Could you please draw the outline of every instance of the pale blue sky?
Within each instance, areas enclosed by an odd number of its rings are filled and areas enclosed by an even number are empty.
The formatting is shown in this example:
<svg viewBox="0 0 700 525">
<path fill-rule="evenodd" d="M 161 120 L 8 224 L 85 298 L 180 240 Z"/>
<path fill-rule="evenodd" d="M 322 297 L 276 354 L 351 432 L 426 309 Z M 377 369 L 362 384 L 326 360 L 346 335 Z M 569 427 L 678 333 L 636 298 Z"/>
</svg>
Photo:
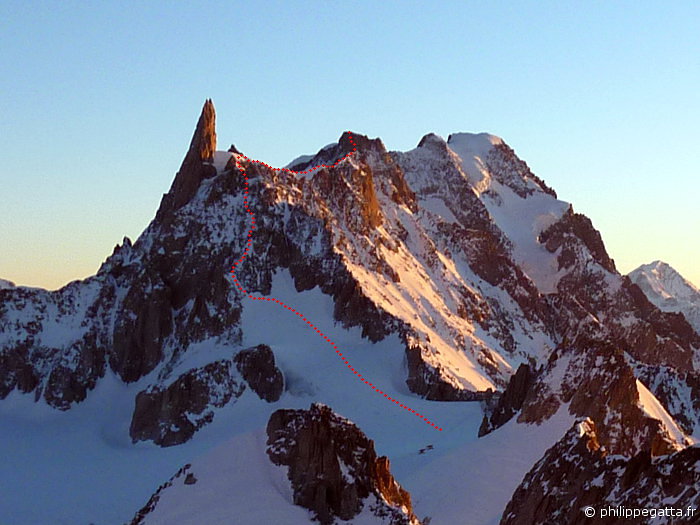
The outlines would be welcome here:
<svg viewBox="0 0 700 525">
<path fill-rule="evenodd" d="M 220 150 L 233 143 L 248 155 L 278 166 L 335 140 L 347 129 L 382 138 L 389 149 L 410 150 L 426 132 L 487 131 L 503 137 L 533 169 L 600 229 L 607 247 L 622 272 L 657 258 L 664 259 L 700 286 L 699 246 L 700 68 L 700 4 L 693 2 L 231 2 L 40 2 L 5 0 L 0 3 L 0 276 L 22 284 L 52 287 L 92 274 L 125 234 L 135 239 L 151 220 L 184 155 L 204 98 L 213 98 L 217 111 Z"/>
</svg>

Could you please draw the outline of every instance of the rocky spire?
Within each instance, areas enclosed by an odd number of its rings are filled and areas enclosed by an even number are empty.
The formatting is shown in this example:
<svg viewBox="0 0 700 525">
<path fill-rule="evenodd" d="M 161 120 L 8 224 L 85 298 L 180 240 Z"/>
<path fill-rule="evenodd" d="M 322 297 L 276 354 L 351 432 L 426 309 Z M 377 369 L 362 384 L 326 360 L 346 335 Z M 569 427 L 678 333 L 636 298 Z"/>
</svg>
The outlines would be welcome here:
<svg viewBox="0 0 700 525">
<path fill-rule="evenodd" d="M 216 117 L 214 105 L 211 99 L 207 99 L 205 102 L 194 133 L 187 156 L 191 156 L 200 161 L 209 162 L 213 160 L 214 151 L 216 150 L 216 136 L 215 123 Z"/>
<path fill-rule="evenodd" d="M 157 217 L 162 219 L 168 211 L 173 211 L 185 205 L 195 194 L 203 179 L 215 176 L 217 172 L 212 163 L 216 148 L 215 111 L 212 99 L 206 99 L 190 144 L 189 149 L 177 174 L 170 190 L 163 198 Z"/>
</svg>

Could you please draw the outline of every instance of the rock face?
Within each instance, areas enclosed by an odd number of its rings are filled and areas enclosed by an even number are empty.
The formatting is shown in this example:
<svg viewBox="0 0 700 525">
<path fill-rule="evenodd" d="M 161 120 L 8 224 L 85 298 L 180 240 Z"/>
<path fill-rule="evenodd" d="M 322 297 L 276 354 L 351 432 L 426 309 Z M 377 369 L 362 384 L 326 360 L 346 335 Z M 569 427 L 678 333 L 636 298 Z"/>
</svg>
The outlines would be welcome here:
<svg viewBox="0 0 700 525">
<path fill-rule="evenodd" d="M 43 398 L 49 405 L 61 410 L 67 410 L 75 403 L 82 401 L 105 373 L 108 336 L 105 325 L 98 321 L 94 323 L 85 321 L 85 317 L 99 311 L 96 301 L 108 300 L 109 292 L 101 289 L 96 279 L 92 278 L 82 282 L 73 282 L 56 292 L 20 287 L 0 290 L 0 400 L 16 389 L 26 393 L 33 392 L 36 400 Z M 66 339 L 61 341 L 46 335 L 46 330 L 54 326 L 65 327 Z"/>
<path fill-rule="evenodd" d="M 406 348 L 406 359 L 408 374 L 406 383 L 411 391 L 429 400 L 446 401 L 472 401 L 481 400 L 488 396 L 490 392 L 473 392 L 459 388 L 444 379 L 442 365 L 431 366 L 424 356 L 425 350 L 418 346 L 408 344 Z"/>
<path fill-rule="evenodd" d="M 614 261 L 610 258 L 605 249 L 599 232 L 593 228 L 591 221 L 585 216 L 574 212 L 571 206 L 561 219 L 541 234 L 539 239 L 550 253 L 559 250 L 558 260 L 560 269 L 571 267 L 579 258 L 576 254 L 579 242 L 583 244 L 594 259 L 600 266 L 612 273 L 616 271 Z"/>
<path fill-rule="evenodd" d="M 483 436 L 506 423 L 520 410 L 534 382 L 535 377 L 530 365 L 522 364 L 511 378 L 505 390 L 498 400 L 493 409 L 487 412 L 479 430 L 479 437 Z"/>
<path fill-rule="evenodd" d="M 174 381 L 157 383 L 140 392 L 136 397 L 130 430 L 131 437 L 134 442 L 149 440 L 163 447 L 178 445 L 187 441 L 203 426 L 213 421 L 216 410 L 236 401 L 243 393 L 247 384 L 263 401 L 272 402 L 279 400 L 284 388 L 284 379 L 281 371 L 276 367 L 273 352 L 266 344 L 240 350 L 234 358 L 212 362 L 203 367 L 192 369 L 178 376 Z"/>
<path fill-rule="evenodd" d="M 578 422 L 557 444 L 550 448 L 525 477 L 508 504 L 503 514 L 501 525 L 566 523 L 571 525 L 593 523 L 629 523 L 632 517 L 624 515 L 625 510 L 644 509 L 665 512 L 655 517 L 654 523 L 697 523 L 699 511 L 688 512 L 689 507 L 697 509 L 700 505 L 700 494 L 697 489 L 700 482 L 700 448 L 690 447 L 654 462 L 647 450 L 629 458 L 609 454 L 598 442 L 595 425 L 589 418 Z M 583 511 L 589 505 L 595 510 L 595 518 L 586 516 Z M 684 511 L 682 516 L 665 514 L 667 508 Z M 635 517 L 639 521 L 647 521 L 651 517 L 648 513 L 646 517 Z"/>
<path fill-rule="evenodd" d="M 232 360 L 223 360 L 211 363 L 199 369 L 193 369 L 181 375 L 173 382 L 167 386 L 152 386 L 137 395 L 129 433 L 133 441 L 151 440 L 162 447 L 177 445 L 186 442 L 203 426 L 214 419 L 214 409 L 223 407 L 240 396 L 245 388 L 236 372 Z"/>
<path fill-rule="evenodd" d="M 192 482 L 188 483 L 188 480 L 194 479 L 193 474 L 190 472 L 191 464 L 186 464 L 181 468 L 167 481 L 159 486 L 143 507 L 139 509 L 129 525 L 144 525 L 150 513 L 157 507 L 162 493 L 170 488 L 180 478 L 185 476 L 184 484 L 193 484 Z"/>
<path fill-rule="evenodd" d="M 367 504 L 375 515 L 393 524 L 418 524 L 412 510 L 410 496 L 395 480 L 389 470 L 389 460 L 385 457 L 377 457 L 373 443 L 351 422 L 333 413 L 329 407 L 314 403 L 309 410 L 279 410 L 272 414 L 267 426 L 268 442 L 268 455 L 274 464 L 289 466 L 288 474 L 294 493 L 294 503 L 312 511 L 320 523 L 327 525 L 334 523 L 335 519 L 352 520 Z"/>
<path fill-rule="evenodd" d="M 191 141 L 189 149 L 177 174 L 171 189 L 165 196 L 161 204 L 162 216 L 165 216 L 165 211 L 174 211 L 189 202 L 199 188 L 203 180 L 214 176 L 218 173 L 212 164 L 217 142 L 215 127 L 215 109 L 211 99 L 207 99 L 204 105 Z"/>
<path fill-rule="evenodd" d="M 251 388 L 260 398 L 266 401 L 271 402 L 277 401 L 280 397 L 284 389 L 284 378 L 282 372 L 276 367 L 273 353 L 269 346 L 261 344 L 255 347 L 243 350 L 236 355 L 234 359 L 238 370 Z"/>
<path fill-rule="evenodd" d="M 521 365 L 504 392 L 489 410 L 489 404 L 479 432 L 480 437 L 503 425 L 516 414 L 518 422 L 538 424 L 552 416 L 563 407 L 572 415 L 590 418 L 597 427 L 597 437 L 610 453 L 632 456 L 645 451 L 655 456 L 672 453 L 690 444 L 685 434 L 691 435 L 698 419 L 697 403 L 687 401 L 693 397 L 694 374 L 679 374 L 668 369 L 638 364 L 611 342 L 602 342 L 582 337 L 552 354 L 548 363 L 536 373 L 531 372 L 527 365 Z M 658 400 L 651 395 L 646 384 L 659 393 Z M 658 415 L 665 411 L 664 406 L 669 408 L 665 418 Z M 651 383 L 662 379 L 662 384 Z M 676 420 L 686 422 L 682 426 Z"/>
</svg>

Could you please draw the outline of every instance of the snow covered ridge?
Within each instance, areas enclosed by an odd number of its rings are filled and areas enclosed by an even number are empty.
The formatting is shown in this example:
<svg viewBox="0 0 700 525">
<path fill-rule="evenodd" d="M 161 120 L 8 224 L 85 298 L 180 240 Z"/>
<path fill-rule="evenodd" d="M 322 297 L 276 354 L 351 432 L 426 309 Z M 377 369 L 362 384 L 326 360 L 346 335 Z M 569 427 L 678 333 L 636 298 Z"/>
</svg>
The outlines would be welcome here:
<svg viewBox="0 0 700 525">
<path fill-rule="evenodd" d="M 684 278 L 668 264 L 658 260 L 639 267 L 628 274 L 629 278 L 640 287 L 650 302 L 665 312 L 674 312 L 683 314 L 696 331 L 700 334 L 700 290 L 694 285 Z"/>
<path fill-rule="evenodd" d="M 16 285 L 12 282 L 4 279 L 0 279 L 0 289 L 8 289 L 15 288 Z"/>
<path fill-rule="evenodd" d="M 582 336 L 567 348 L 560 348 L 536 374 L 533 380 L 520 371 L 515 375 L 498 404 L 491 413 L 488 422 L 482 425 L 483 431 L 490 431 L 502 425 L 517 413 L 517 421 L 524 423 L 541 423 L 565 406 L 570 414 L 580 417 L 590 417 L 597 425 L 597 434 L 610 453 L 631 456 L 646 450 L 655 456 L 667 454 L 681 449 L 695 442 L 681 429 L 669 412 L 636 376 L 635 360 L 612 343 L 592 340 Z M 684 406 L 681 413 L 685 420 L 697 422 L 697 413 L 692 407 Z M 508 411 L 504 402 L 516 408 Z M 695 424 L 691 425 L 687 432 L 692 433 Z M 670 405 L 670 410 L 676 413 L 675 406 Z M 519 388 L 513 389 L 513 384 L 520 384 Z"/>
</svg>

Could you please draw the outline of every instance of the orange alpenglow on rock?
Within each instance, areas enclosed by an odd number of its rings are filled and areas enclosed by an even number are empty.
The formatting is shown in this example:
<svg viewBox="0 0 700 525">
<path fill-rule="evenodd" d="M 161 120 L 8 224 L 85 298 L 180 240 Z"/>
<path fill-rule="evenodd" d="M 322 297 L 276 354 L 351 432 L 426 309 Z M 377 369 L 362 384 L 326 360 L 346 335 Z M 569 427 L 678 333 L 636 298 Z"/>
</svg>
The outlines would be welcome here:
<svg viewBox="0 0 700 525">
<path fill-rule="evenodd" d="M 189 202 L 196 192 L 203 180 L 216 175 L 216 170 L 212 163 L 217 143 L 215 126 L 216 122 L 215 108 L 211 99 L 206 99 L 190 144 L 189 149 L 177 174 L 170 190 L 163 198 L 158 214 L 160 217 L 167 210 L 176 210 Z"/>
</svg>

